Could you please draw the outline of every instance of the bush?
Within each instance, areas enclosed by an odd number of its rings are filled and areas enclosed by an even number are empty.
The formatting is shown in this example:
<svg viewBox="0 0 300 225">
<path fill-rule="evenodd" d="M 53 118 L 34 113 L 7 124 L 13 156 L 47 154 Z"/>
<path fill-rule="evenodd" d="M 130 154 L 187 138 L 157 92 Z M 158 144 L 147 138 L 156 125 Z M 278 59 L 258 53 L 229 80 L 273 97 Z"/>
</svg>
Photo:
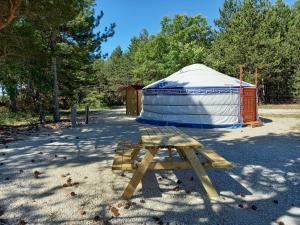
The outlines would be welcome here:
<svg viewBox="0 0 300 225">
<path fill-rule="evenodd" d="M 115 106 L 119 106 L 123 104 L 120 97 L 113 95 L 103 95 L 102 99 L 101 97 L 101 104 L 102 102 L 103 106 L 110 107 Z"/>
<path fill-rule="evenodd" d="M 102 95 L 101 93 L 100 95 L 98 91 L 92 91 L 88 93 L 78 105 L 78 108 L 85 108 L 85 106 L 89 106 L 91 108 L 97 109 L 102 107 L 101 101 Z"/>
</svg>

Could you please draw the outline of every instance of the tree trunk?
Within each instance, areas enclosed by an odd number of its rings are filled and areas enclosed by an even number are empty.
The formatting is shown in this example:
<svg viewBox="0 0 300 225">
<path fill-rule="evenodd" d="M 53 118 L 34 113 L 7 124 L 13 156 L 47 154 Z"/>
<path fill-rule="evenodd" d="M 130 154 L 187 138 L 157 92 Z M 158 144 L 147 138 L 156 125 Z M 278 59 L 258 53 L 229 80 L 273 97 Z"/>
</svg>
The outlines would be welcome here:
<svg viewBox="0 0 300 225">
<path fill-rule="evenodd" d="M 39 107 L 39 121 L 42 126 L 45 122 L 45 116 L 42 104 L 40 102 Z"/>
<path fill-rule="evenodd" d="M 58 98 L 59 94 L 58 86 L 57 71 L 57 61 L 55 56 L 53 56 L 52 59 L 52 63 L 53 81 L 53 113 L 54 111 L 53 118 L 55 123 L 60 122 L 59 102 Z"/>
<path fill-rule="evenodd" d="M 86 106 L 85 111 L 85 124 L 88 124 L 89 122 L 89 106 Z"/>
<path fill-rule="evenodd" d="M 17 112 L 17 102 L 16 104 L 17 97 L 16 99 L 17 95 L 17 91 L 16 90 L 12 90 L 12 92 L 11 90 L 9 94 L 10 100 L 10 106 L 11 112 L 15 112 L 13 113 Z"/>
<path fill-rule="evenodd" d="M 71 120 L 72 128 L 75 128 L 77 124 L 77 111 L 75 106 L 72 106 L 71 109 Z"/>
<path fill-rule="evenodd" d="M 16 12 L 18 8 L 19 8 L 21 4 L 21 0 L 7 0 L 8 4 L 7 9 L 6 16 L 2 16 L 1 14 L 0 23 L 0 30 L 1 30 L 11 23 L 12 21 L 16 16 Z M 3 2 L 2 3 L 3 5 Z M 2 12 L 2 9 L 1 10 Z"/>
<path fill-rule="evenodd" d="M 5 94 L 4 91 L 5 93 L 4 85 L 1 85 L 1 92 L 2 96 L 1 103 L 4 104 L 4 100 L 5 102 L 4 98 L 5 100 L 4 96 Z"/>
</svg>

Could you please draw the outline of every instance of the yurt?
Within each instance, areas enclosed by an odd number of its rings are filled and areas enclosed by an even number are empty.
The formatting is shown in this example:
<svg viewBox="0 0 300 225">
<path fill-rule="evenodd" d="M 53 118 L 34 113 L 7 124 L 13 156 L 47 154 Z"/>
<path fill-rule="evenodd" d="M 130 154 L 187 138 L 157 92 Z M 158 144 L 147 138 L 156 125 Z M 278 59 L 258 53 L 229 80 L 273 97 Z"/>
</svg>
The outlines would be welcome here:
<svg viewBox="0 0 300 225">
<path fill-rule="evenodd" d="M 257 102 L 256 87 L 250 83 L 242 82 L 238 79 L 229 76 L 219 72 L 202 64 L 194 64 L 189 66 L 185 67 L 166 78 L 151 84 L 143 88 L 142 105 L 142 110 L 137 120 L 139 122 L 157 125 L 164 125 L 205 128 L 224 127 L 236 128 L 241 127 L 244 123 L 257 120 Z"/>
</svg>

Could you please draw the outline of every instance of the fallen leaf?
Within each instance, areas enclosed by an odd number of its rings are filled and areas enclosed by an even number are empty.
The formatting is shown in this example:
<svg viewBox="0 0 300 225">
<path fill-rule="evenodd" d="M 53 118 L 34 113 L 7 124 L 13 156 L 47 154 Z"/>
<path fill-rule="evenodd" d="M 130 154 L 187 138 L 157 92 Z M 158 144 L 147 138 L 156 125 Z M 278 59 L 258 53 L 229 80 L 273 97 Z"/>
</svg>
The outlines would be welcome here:
<svg viewBox="0 0 300 225">
<path fill-rule="evenodd" d="M 114 217 L 116 217 L 120 215 L 119 210 L 117 208 L 113 207 L 111 207 L 110 210 Z"/>
<path fill-rule="evenodd" d="M 156 221 L 160 221 L 161 219 L 159 217 L 155 216 L 151 217 Z"/>
<path fill-rule="evenodd" d="M 26 221 L 22 220 L 20 220 L 18 224 L 19 225 L 26 225 L 28 223 Z"/>
<path fill-rule="evenodd" d="M 119 208 L 123 207 L 124 205 L 124 203 L 118 203 L 117 206 Z"/>
<path fill-rule="evenodd" d="M 100 223 L 100 225 L 108 225 L 109 223 L 109 222 L 106 218 L 104 221 L 103 219 Z"/>
<path fill-rule="evenodd" d="M 177 187 L 173 188 L 174 191 L 180 191 L 181 190 L 179 186 L 175 186 Z"/>
<path fill-rule="evenodd" d="M 96 215 L 93 220 L 93 221 L 98 222 L 96 221 L 100 221 L 100 217 L 97 215 Z"/>
<path fill-rule="evenodd" d="M 129 209 L 132 204 L 130 203 L 132 202 L 126 202 L 125 207 L 124 205 L 124 209 Z"/>
<path fill-rule="evenodd" d="M 253 205 L 252 204 L 251 209 L 256 210 L 257 210 L 257 206 Z"/>
<path fill-rule="evenodd" d="M 34 170 L 34 178 L 36 178 L 37 179 L 41 173 L 42 172 L 40 172 L 36 170 L 35 172 Z"/>
<path fill-rule="evenodd" d="M 70 195 L 74 197 L 75 195 L 76 197 L 76 193 L 75 192 L 71 192 Z"/>
</svg>

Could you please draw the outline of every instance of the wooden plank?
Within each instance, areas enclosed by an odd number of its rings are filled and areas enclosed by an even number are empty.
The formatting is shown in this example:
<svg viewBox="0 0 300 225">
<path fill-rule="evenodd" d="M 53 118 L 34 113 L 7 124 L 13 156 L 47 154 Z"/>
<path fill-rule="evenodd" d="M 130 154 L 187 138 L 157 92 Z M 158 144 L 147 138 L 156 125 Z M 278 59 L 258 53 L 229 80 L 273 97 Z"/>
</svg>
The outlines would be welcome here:
<svg viewBox="0 0 300 225">
<path fill-rule="evenodd" d="M 132 162 L 131 157 L 127 156 L 121 155 L 116 154 L 113 160 L 112 170 L 128 170 L 128 167 L 124 165 L 130 165 L 128 164 L 132 165 L 133 164 L 133 160 Z"/>
<path fill-rule="evenodd" d="M 142 147 L 142 145 L 138 144 L 134 144 L 132 147 L 133 149 L 131 153 L 131 158 L 132 160 L 136 158 L 136 157 L 140 151 Z"/>
<path fill-rule="evenodd" d="M 165 170 L 184 169 L 191 169 L 192 167 L 190 163 L 186 161 L 175 161 L 171 162 L 153 162 L 149 165 L 148 170 Z M 138 168 L 138 164 L 133 162 L 129 163 L 117 164 L 113 164 L 112 169 L 113 170 L 121 170 L 125 171 L 134 170 Z M 231 168 L 226 166 L 228 165 L 217 164 L 219 163 L 216 164 L 201 162 L 202 166 L 206 169 L 211 168 Z"/>
<path fill-rule="evenodd" d="M 128 141 L 121 141 L 118 145 L 115 151 L 116 151 L 116 153 L 122 154 L 122 155 L 131 157 L 131 159 L 134 159 L 139 152 L 142 147 L 142 145 L 138 144 L 134 144 Z"/>
<path fill-rule="evenodd" d="M 144 175 L 148 168 L 158 149 L 157 148 L 153 148 L 151 149 L 147 149 L 146 153 L 141 163 L 136 170 L 133 175 L 133 176 L 130 181 L 123 193 L 122 196 L 122 198 L 127 199 L 129 199 L 134 193 L 137 187 Z"/>
<path fill-rule="evenodd" d="M 202 143 L 201 145 L 199 142 L 192 138 L 186 135 L 183 135 L 174 133 L 170 133 L 170 134 L 157 135 L 153 135 L 141 136 L 142 143 L 143 143 L 145 147 L 152 147 L 156 146 L 161 147 L 166 147 L 171 146 L 178 147 L 186 147 L 191 146 L 198 147 L 202 147 Z"/>
<path fill-rule="evenodd" d="M 152 162 L 149 166 L 147 170 L 166 170 L 183 169 L 191 169 L 192 167 L 190 163 L 189 162 L 181 161 L 179 162 Z M 140 163 L 125 163 L 127 164 L 114 165 L 112 168 L 112 170 L 123 170 L 125 171 L 130 170 L 134 170 L 138 168 L 139 164 Z"/>
<path fill-rule="evenodd" d="M 232 163 L 226 160 L 226 159 L 219 155 L 214 151 L 210 149 L 194 148 L 194 150 L 196 150 L 198 152 L 213 165 L 220 168 L 220 166 L 225 168 L 229 168 L 232 167 Z"/>
<path fill-rule="evenodd" d="M 228 168 L 226 169 L 232 168 L 232 164 L 230 162 L 226 161 L 218 161 L 220 162 L 215 162 L 205 163 L 202 165 L 206 168 Z"/>
<path fill-rule="evenodd" d="M 176 148 L 177 151 L 181 159 L 184 159 L 182 160 L 187 161 L 187 159 L 183 152 L 178 148 Z"/>
<path fill-rule="evenodd" d="M 218 194 L 215 189 L 204 168 L 198 159 L 198 158 L 194 151 L 190 149 L 187 148 L 180 150 L 184 153 L 188 160 L 191 164 L 194 170 L 201 181 L 203 185 L 204 188 L 208 194 L 209 198 L 213 199 L 218 197 Z"/>
</svg>

